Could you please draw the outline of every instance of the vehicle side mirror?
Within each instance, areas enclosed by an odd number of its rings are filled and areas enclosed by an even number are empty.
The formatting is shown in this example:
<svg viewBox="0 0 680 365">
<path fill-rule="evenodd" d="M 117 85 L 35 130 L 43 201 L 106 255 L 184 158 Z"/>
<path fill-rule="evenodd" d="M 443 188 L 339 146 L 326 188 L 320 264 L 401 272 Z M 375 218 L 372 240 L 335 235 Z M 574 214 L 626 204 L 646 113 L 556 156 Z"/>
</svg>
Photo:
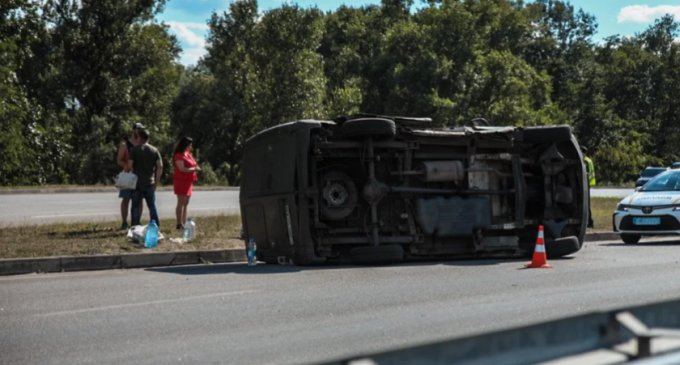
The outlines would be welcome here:
<svg viewBox="0 0 680 365">
<path fill-rule="evenodd" d="M 634 191 L 637 192 L 642 188 L 640 187 L 636 187 Z"/>
</svg>

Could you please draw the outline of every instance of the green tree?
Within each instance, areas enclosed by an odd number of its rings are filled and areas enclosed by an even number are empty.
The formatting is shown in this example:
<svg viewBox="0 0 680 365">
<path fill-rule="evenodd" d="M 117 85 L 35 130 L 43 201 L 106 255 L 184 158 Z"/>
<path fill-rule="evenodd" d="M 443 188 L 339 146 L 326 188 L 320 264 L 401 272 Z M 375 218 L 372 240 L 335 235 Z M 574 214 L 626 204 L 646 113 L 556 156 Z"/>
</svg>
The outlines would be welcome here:
<svg viewBox="0 0 680 365">
<path fill-rule="evenodd" d="M 259 117 L 259 125 L 266 127 L 299 119 L 325 117 L 326 79 L 323 70 L 323 57 L 316 52 L 321 43 L 323 31 L 323 14 L 316 8 L 303 9 L 296 5 L 282 5 L 281 7 L 266 12 L 257 27 L 257 49 L 253 58 L 258 75 L 259 93 L 255 102 L 261 113 Z"/>
<path fill-rule="evenodd" d="M 45 10 L 54 26 L 52 36 L 61 60 L 59 81 L 62 86 L 63 99 L 69 102 L 67 107 L 72 127 L 70 144 L 73 148 L 69 170 L 75 181 L 82 183 L 105 182 L 118 172 L 114 158 L 117 147 L 123 137 L 129 134 L 131 122 L 142 122 L 150 129 L 153 143 L 163 148 L 168 143 L 169 111 L 170 103 L 176 92 L 175 87 L 179 74 L 175 61 L 181 51 L 175 38 L 167 33 L 167 27 L 154 21 L 154 16 L 162 10 L 166 0 L 129 0 L 114 2 L 91 0 L 51 0 Z"/>
<path fill-rule="evenodd" d="M 35 40 L 28 30 L 36 25 L 36 5 L 29 1 L 19 0 L 10 0 L 0 4 L 0 126 L 3 130 L 0 134 L 0 153 L 3 157 L 0 166 L 0 184 L 7 185 L 30 185 L 43 182 L 38 174 L 33 171 L 38 167 L 35 151 L 36 123 L 40 110 L 38 105 L 30 99 L 17 74 L 27 59 L 31 57 L 31 46 Z"/>
</svg>

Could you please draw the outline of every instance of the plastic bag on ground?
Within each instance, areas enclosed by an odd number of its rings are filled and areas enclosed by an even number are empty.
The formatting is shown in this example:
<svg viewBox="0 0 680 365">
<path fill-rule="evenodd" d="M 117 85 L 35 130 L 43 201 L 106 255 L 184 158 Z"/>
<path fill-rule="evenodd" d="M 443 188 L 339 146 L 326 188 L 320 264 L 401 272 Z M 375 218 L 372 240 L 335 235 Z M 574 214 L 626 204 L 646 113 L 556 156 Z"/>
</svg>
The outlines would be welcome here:
<svg viewBox="0 0 680 365">
<path fill-rule="evenodd" d="M 127 237 L 136 243 L 143 243 L 146 232 L 147 225 L 141 226 L 143 225 L 139 225 L 135 226 L 132 226 L 128 231 Z M 164 237 L 160 231 L 159 230 L 159 235 L 158 240 L 160 241 L 164 239 Z"/>
</svg>

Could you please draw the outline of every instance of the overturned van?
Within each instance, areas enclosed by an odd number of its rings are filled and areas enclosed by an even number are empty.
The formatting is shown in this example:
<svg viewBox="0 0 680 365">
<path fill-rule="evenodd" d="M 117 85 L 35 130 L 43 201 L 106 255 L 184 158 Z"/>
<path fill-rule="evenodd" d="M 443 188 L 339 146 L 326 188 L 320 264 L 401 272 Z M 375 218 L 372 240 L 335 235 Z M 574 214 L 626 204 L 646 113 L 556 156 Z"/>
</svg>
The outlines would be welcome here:
<svg viewBox="0 0 680 365">
<path fill-rule="evenodd" d="M 259 259 L 268 263 L 309 265 L 329 262 L 384 263 L 421 258 L 515 257 L 530 255 L 534 250 L 539 224 L 545 227 L 545 245 L 549 258 L 576 253 L 583 245 L 588 213 L 588 192 L 582 154 L 569 126 L 531 127 L 492 127 L 483 119 L 474 120 L 462 127 L 434 129 L 429 118 L 409 118 L 368 115 L 355 115 L 330 121 L 304 120 L 280 125 L 263 131 L 246 141 L 240 195 L 240 205 L 246 240 L 255 239 Z"/>
</svg>

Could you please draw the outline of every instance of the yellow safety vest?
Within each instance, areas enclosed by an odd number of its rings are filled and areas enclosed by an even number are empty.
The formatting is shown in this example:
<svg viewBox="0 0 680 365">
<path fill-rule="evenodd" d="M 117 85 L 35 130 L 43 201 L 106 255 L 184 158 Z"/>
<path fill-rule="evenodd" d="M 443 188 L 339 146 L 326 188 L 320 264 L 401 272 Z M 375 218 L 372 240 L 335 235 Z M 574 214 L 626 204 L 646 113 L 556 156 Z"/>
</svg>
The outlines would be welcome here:
<svg viewBox="0 0 680 365">
<path fill-rule="evenodd" d="M 592 161 L 589 157 L 584 157 L 584 159 L 587 165 L 587 171 L 589 183 L 589 186 L 594 186 L 596 185 L 596 181 L 594 165 Z"/>
</svg>

